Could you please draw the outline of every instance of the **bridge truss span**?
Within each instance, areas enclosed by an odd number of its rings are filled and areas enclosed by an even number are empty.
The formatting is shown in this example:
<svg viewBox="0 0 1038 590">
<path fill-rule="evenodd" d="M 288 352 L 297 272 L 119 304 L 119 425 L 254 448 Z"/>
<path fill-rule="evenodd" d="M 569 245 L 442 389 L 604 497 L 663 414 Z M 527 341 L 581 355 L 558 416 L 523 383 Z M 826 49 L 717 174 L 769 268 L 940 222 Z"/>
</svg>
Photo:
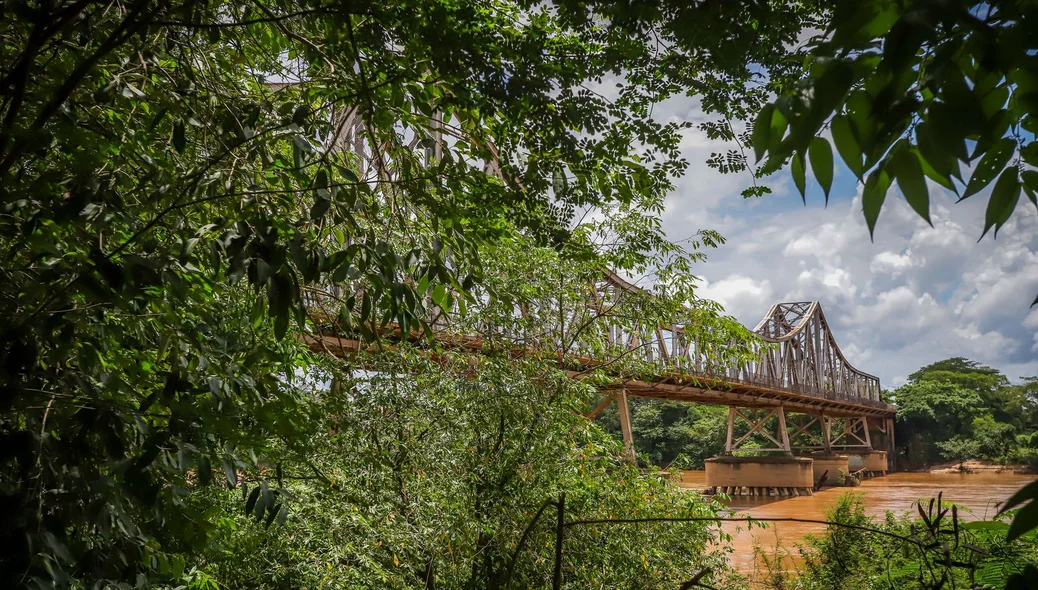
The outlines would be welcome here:
<svg viewBox="0 0 1038 590">
<path fill-rule="evenodd" d="M 792 390 L 830 392 L 840 398 L 867 403 L 881 402 L 879 378 L 857 369 L 846 360 L 831 331 L 819 302 L 776 303 L 754 329 L 755 334 L 774 346 L 763 353 L 754 370 L 754 376 L 779 383 Z"/>
<path fill-rule="evenodd" d="M 434 336 L 440 344 L 477 352 L 490 342 L 503 343 L 518 352 L 558 355 L 575 377 L 599 368 L 613 374 L 614 384 L 606 389 L 625 390 L 630 395 L 750 408 L 785 407 L 791 411 L 821 415 L 890 417 L 895 409 L 881 400 L 879 379 L 852 367 L 840 350 L 818 302 L 776 303 L 753 331 L 758 339 L 747 338 L 735 332 L 705 341 L 696 340 L 703 331 L 687 329 L 688 323 L 697 321 L 695 309 L 687 309 L 667 323 L 650 323 L 640 319 L 639 311 L 654 296 L 612 272 L 605 271 L 587 287 L 585 296 L 576 300 L 542 299 L 516 304 L 511 316 L 488 325 L 470 322 L 451 314 L 440 314 L 432 320 Z M 632 360 L 640 365 L 633 371 L 621 367 Z M 340 348 L 344 338 L 335 334 L 333 348 Z M 360 342 L 349 339 L 351 350 L 359 350 Z M 314 349 L 328 349 L 329 343 L 322 340 Z M 310 300 L 310 308 L 322 306 L 320 301 Z"/>
</svg>

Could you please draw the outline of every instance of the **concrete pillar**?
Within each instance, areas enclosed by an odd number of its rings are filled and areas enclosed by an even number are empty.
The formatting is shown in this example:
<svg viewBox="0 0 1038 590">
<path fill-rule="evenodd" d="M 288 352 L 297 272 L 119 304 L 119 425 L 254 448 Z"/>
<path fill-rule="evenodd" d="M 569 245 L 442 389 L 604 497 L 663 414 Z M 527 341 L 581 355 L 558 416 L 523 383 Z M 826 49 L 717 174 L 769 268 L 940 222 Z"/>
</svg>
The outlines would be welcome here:
<svg viewBox="0 0 1038 590">
<path fill-rule="evenodd" d="M 886 421 L 887 422 L 888 442 L 888 449 L 889 469 L 891 472 L 896 471 L 896 460 L 897 454 L 896 449 L 894 427 L 895 429 L 895 420 L 889 417 Z"/>
<path fill-rule="evenodd" d="M 832 454 L 831 441 L 831 431 L 830 433 L 831 425 L 829 419 L 823 415 L 820 419 L 822 434 L 823 449 L 827 455 Z"/>
</svg>

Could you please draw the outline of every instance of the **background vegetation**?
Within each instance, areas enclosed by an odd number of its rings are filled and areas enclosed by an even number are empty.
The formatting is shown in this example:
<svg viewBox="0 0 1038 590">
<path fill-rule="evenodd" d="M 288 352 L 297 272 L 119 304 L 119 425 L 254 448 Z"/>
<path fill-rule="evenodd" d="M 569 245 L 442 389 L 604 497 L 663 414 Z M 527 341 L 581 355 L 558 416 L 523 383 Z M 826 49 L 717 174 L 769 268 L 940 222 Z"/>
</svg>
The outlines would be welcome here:
<svg viewBox="0 0 1038 590">
<path fill-rule="evenodd" d="M 891 400 L 898 405 L 896 438 L 905 469 L 921 468 L 942 461 L 958 461 L 977 459 L 998 463 L 1021 463 L 1038 469 L 1038 448 L 1034 447 L 1038 438 L 1038 378 L 1026 377 L 1014 385 L 997 370 L 963 358 L 952 358 L 927 365 L 910 375 L 908 383 L 888 393 Z"/>
</svg>

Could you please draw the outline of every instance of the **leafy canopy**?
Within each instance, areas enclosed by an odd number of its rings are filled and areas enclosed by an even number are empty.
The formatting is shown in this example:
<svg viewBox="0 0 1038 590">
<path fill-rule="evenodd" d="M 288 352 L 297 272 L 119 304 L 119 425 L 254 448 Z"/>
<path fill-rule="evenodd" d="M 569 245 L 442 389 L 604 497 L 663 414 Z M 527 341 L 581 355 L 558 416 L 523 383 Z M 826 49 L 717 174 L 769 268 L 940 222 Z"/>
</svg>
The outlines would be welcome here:
<svg viewBox="0 0 1038 590">
<path fill-rule="evenodd" d="M 1038 6 L 1017 0 L 973 1 L 916 0 L 908 3 L 890 0 L 836 1 L 825 27 L 809 41 L 802 79 L 783 88 L 775 100 L 760 110 L 753 126 L 752 145 L 758 160 L 767 155 L 762 171 L 772 172 L 788 162 L 801 195 L 805 192 L 808 164 L 828 197 L 833 177 L 833 150 L 863 184 L 863 212 L 871 234 L 874 230 L 885 199 L 895 182 L 909 205 L 923 218 L 930 221 L 929 181 L 967 199 L 991 186 L 981 238 L 993 229 L 995 234 L 1010 219 L 1022 194 L 1038 207 L 1038 142 L 1034 141 L 1038 126 L 1038 45 L 1032 32 L 1038 24 Z M 822 136 L 827 130 L 833 141 Z"/>
<path fill-rule="evenodd" d="M 333 299 L 338 323 L 371 342 L 390 324 L 419 332 L 439 310 L 454 314 L 487 278 L 481 256 L 497 242 L 519 235 L 525 248 L 549 246 L 586 263 L 648 273 L 659 259 L 644 250 L 663 245 L 657 215 L 673 181 L 688 165 L 677 154 L 682 124 L 656 122 L 650 105 L 680 92 L 700 95 L 713 113 L 743 115 L 767 89 L 747 86 L 761 75 L 750 63 L 781 65 L 809 10 L 780 3 L 728 3 L 699 6 L 418 0 L 360 5 L 314 0 L 200 2 L 18 1 L 0 3 L 0 483 L 4 506 L 0 544 L 0 585 L 145 585 L 186 575 L 221 523 L 222 514 L 193 502 L 202 487 L 214 485 L 262 487 L 250 507 L 266 520 L 283 518 L 276 482 L 284 448 L 305 435 L 317 406 L 294 381 L 315 359 L 297 337 L 315 328 L 306 301 Z M 605 208 L 630 210 L 629 248 L 609 259 L 587 244 L 573 217 Z M 617 80 L 622 88 L 610 99 L 604 89 Z M 672 277 L 691 261 L 677 256 Z"/>
</svg>

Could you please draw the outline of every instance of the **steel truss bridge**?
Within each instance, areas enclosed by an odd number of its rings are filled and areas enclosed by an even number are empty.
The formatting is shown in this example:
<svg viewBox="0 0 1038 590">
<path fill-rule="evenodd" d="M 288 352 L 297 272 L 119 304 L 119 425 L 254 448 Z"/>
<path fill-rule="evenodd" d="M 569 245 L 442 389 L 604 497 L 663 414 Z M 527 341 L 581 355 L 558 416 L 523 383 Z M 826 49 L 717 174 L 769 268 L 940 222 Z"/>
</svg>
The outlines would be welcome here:
<svg viewBox="0 0 1038 590">
<path fill-rule="evenodd" d="M 629 396 L 729 406 L 727 453 L 736 453 L 754 439 L 769 441 L 775 446 L 752 446 L 752 451 L 790 453 L 796 450 L 872 449 L 870 426 L 887 435 L 886 446 L 893 448 L 893 419 L 895 407 L 880 400 L 880 379 L 853 367 L 842 354 L 818 302 L 775 303 L 753 330 L 760 342 L 738 343 L 751 354 L 718 362 L 724 351 L 697 343 L 692 331 L 676 320 L 667 324 L 641 322 L 632 315 L 631 301 L 652 296 L 612 272 L 604 272 L 579 302 L 541 301 L 514 306 L 514 321 L 499 321 L 494 325 L 463 325 L 444 312 L 433 320 L 433 344 L 415 334 L 403 335 L 391 325 L 384 332 L 390 339 L 411 340 L 414 345 L 431 349 L 438 347 L 480 354 L 492 342 L 506 342 L 511 354 L 533 354 L 557 359 L 574 379 L 599 369 L 614 378 L 603 390 L 604 398 L 586 415 L 592 419 L 614 401 L 618 402 L 622 432 L 629 449 L 633 444 L 627 400 Z M 305 337 L 312 350 L 349 358 L 376 347 L 363 343 L 358 337 L 333 327 Z M 309 295 L 306 301 L 314 317 L 335 317 L 333 298 Z M 618 368 L 618 359 L 638 364 L 637 372 Z M 748 430 L 737 437 L 736 422 L 748 422 Z"/>
</svg>

